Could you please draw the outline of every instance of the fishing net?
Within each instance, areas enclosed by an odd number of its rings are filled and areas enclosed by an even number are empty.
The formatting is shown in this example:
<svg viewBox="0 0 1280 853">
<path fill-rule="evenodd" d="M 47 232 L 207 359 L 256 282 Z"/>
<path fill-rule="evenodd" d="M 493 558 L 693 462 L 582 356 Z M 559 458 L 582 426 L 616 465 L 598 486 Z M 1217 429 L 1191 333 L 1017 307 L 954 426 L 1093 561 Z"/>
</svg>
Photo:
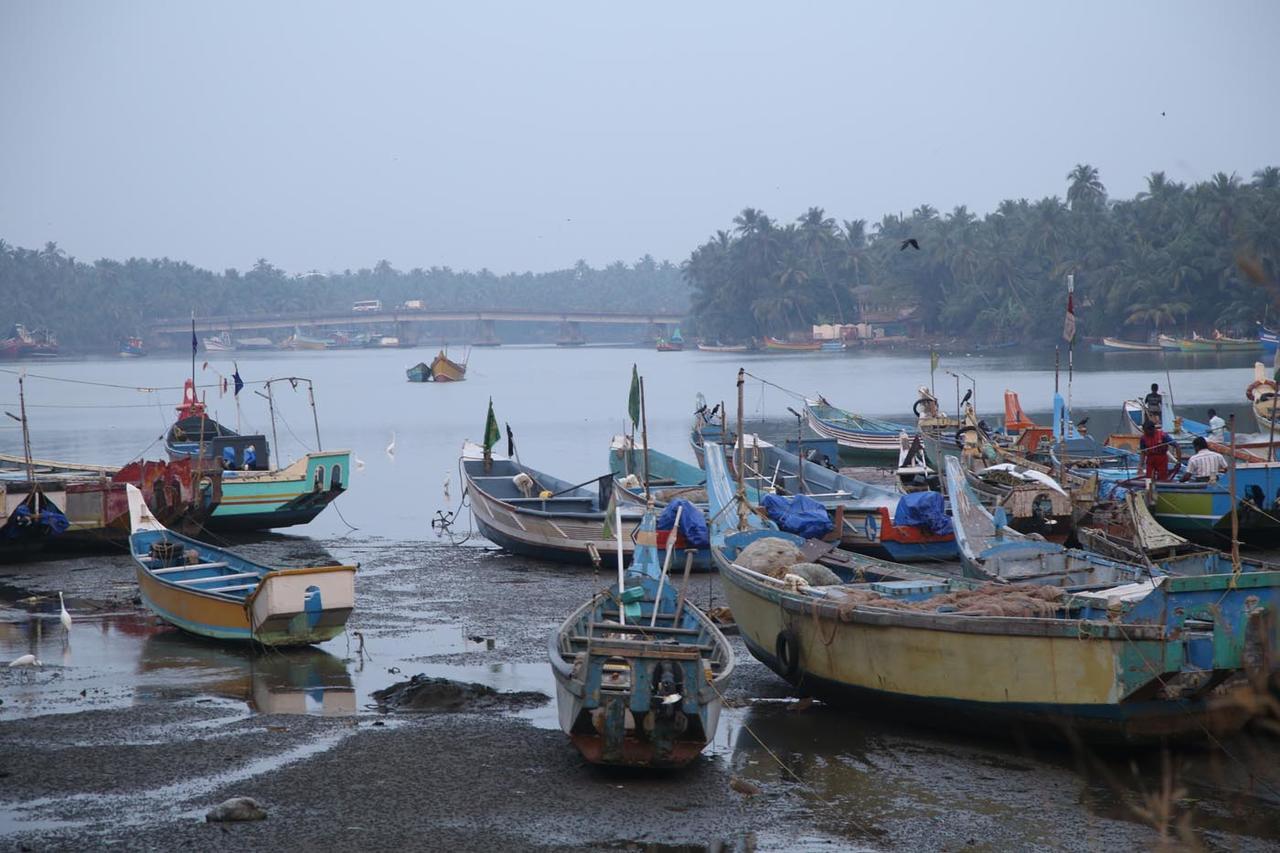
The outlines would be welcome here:
<svg viewBox="0 0 1280 853">
<path fill-rule="evenodd" d="M 792 543 L 779 537 L 767 536 L 755 540 L 740 552 L 734 562 L 741 567 L 779 579 L 788 572 L 792 566 L 803 561 L 803 556 L 800 549 Z"/>
<path fill-rule="evenodd" d="M 840 621 L 852 622 L 854 612 L 861 605 L 908 611 L 954 613 L 967 616 L 1040 617 L 1055 615 L 1062 605 L 1064 590 L 1053 586 L 1015 586 L 988 584 L 977 589 L 956 591 L 936 596 L 920 601 L 910 601 L 880 594 L 868 588 L 835 590 L 832 595 L 838 596 Z"/>
</svg>

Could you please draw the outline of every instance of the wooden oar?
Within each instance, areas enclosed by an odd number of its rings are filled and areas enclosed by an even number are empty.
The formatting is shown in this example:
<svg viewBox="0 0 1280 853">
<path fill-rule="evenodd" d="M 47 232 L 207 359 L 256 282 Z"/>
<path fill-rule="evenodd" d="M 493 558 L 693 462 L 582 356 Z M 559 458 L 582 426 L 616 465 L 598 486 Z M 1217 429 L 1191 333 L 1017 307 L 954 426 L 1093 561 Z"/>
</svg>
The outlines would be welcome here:
<svg viewBox="0 0 1280 853">
<path fill-rule="evenodd" d="M 681 587 L 675 612 L 672 621 L 674 627 L 678 627 L 680 619 L 686 598 L 686 593 L 694 557 L 694 551 L 690 548 L 686 553 L 686 559 Z"/>
<path fill-rule="evenodd" d="M 663 565 L 660 575 L 659 584 L 655 597 L 653 610 L 651 616 L 651 627 L 655 626 L 666 576 L 667 576 L 675 542 L 678 536 L 679 525 L 684 505 L 678 505 L 672 529 L 669 535 Z"/>
</svg>

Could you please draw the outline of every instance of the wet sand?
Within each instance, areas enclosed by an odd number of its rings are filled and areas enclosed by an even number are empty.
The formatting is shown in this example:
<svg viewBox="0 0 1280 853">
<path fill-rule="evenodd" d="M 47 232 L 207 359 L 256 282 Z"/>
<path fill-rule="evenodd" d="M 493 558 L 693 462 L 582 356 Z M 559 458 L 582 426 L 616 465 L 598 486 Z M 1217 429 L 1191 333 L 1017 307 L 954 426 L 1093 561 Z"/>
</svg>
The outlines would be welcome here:
<svg viewBox="0 0 1280 853">
<path fill-rule="evenodd" d="M 280 565 L 328 558 L 360 562 L 359 603 L 347 636 L 300 655 L 239 653 L 159 627 L 135 605 L 131 566 L 125 558 L 87 558 L 0 569 L 0 655 L 6 660 L 33 647 L 48 665 L 28 677 L 0 668 L 0 847 L 65 850 L 114 844 L 136 849 L 366 849 L 383 846 L 468 850 L 521 849 L 1082 849 L 1154 846 L 1162 840 L 1145 795 L 1159 790 L 1165 766 L 1181 789 L 1173 805 L 1199 844 L 1222 849 L 1274 849 L 1280 836 L 1280 753 L 1276 741 L 1250 734 L 1227 743 L 1228 752 L 1186 749 L 1171 758 L 1154 751 L 1107 759 L 924 730 L 817 705 L 798 711 L 787 685 L 750 657 L 735 638 L 739 661 L 717 740 L 689 770 L 676 773 L 609 772 L 586 765 L 557 728 L 545 638 L 568 611 L 608 577 L 515 558 L 481 547 L 355 538 L 319 542 L 275 535 L 243 546 L 246 553 Z M 369 694 L 420 672 L 548 696 L 545 705 L 512 713 L 383 714 Z M 262 823 L 205 824 L 206 809 L 234 795 L 253 796 L 269 810 Z M 56 618 L 59 588 L 78 619 L 66 644 Z M 698 604 L 721 601 L 715 577 L 695 577 L 693 595 Z M 759 787 L 754 796 L 730 788 L 734 777 Z"/>
</svg>

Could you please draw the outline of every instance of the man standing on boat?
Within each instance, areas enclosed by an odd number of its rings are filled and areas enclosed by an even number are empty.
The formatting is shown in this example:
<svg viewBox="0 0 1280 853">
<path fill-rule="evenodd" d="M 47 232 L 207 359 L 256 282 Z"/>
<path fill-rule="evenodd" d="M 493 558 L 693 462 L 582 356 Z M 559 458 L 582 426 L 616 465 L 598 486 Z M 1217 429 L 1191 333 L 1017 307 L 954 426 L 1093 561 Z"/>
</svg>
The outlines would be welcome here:
<svg viewBox="0 0 1280 853">
<path fill-rule="evenodd" d="M 1169 449 L 1173 443 L 1173 439 L 1168 433 L 1157 427 L 1153 421 L 1149 419 L 1143 423 L 1143 433 L 1140 439 L 1139 445 L 1144 463 L 1144 477 L 1156 481 L 1163 481 L 1169 478 L 1168 464 L 1169 460 Z"/>
<path fill-rule="evenodd" d="M 1161 425 L 1162 415 L 1163 398 L 1159 391 L 1158 383 L 1152 383 L 1150 392 L 1145 397 L 1143 401 L 1147 416 L 1147 419 L 1157 426 Z"/>
<path fill-rule="evenodd" d="M 1181 478 L 1182 481 L 1205 482 L 1216 481 L 1219 475 L 1227 472 L 1228 468 L 1227 460 L 1220 454 L 1208 448 L 1207 441 L 1202 437 L 1198 436 L 1193 439 L 1193 447 L 1196 452 L 1188 461 L 1186 471 Z"/>
<path fill-rule="evenodd" d="M 1225 438 L 1226 421 L 1216 413 L 1216 409 L 1210 408 L 1207 413 L 1209 417 L 1208 425 L 1209 427 L 1209 439 L 1217 443 L 1223 443 Z"/>
</svg>

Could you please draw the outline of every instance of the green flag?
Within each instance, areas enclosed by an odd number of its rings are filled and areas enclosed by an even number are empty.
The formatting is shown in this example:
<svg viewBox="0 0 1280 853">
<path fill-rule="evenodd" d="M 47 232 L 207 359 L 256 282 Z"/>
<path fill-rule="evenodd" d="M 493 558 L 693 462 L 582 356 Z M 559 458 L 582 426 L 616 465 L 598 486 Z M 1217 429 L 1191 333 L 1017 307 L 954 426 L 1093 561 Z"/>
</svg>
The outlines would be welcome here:
<svg viewBox="0 0 1280 853">
<path fill-rule="evenodd" d="M 492 399 L 490 398 L 483 442 L 485 451 L 491 451 L 494 445 L 500 440 L 501 434 L 493 409 Z"/>
<path fill-rule="evenodd" d="M 640 407 L 640 381 L 637 368 L 633 363 L 633 373 L 628 404 L 628 412 L 634 428 L 639 426 L 641 416 Z"/>
<path fill-rule="evenodd" d="M 615 522 L 617 506 L 616 501 L 616 495 L 611 488 L 609 501 L 606 508 L 604 521 L 602 531 L 602 538 L 605 540 L 612 540 L 616 538 L 617 532 L 615 528 Z"/>
<path fill-rule="evenodd" d="M 940 360 L 939 353 L 934 349 L 931 353 L 931 372 L 936 371 Z"/>
</svg>

